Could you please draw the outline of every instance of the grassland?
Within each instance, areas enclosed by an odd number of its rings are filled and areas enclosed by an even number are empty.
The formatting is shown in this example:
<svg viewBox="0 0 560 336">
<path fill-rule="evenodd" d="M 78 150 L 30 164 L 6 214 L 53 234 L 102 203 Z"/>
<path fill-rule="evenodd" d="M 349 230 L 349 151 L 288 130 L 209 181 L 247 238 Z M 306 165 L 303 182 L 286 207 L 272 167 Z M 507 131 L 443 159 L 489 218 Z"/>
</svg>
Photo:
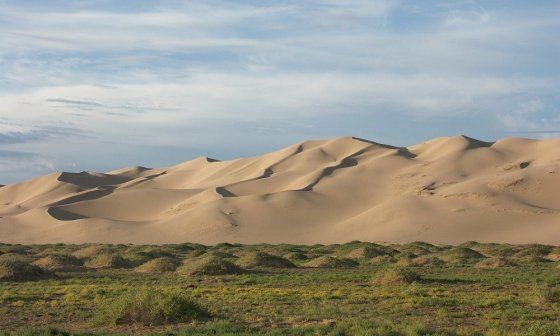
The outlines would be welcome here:
<svg viewBox="0 0 560 336">
<path fill-rule="evenodd" d="M 532 335 L 560 335 L 560 249 L 554 246 L 482 244 L 471 242 L 458 246 L 438 246 L 420 242 L 403 245 L 392 245 L 352 242 L 347 244 L 302 246 L 290 245 L 243 245 L 223 244 L 212 246 L 189 244 L 155 246 L 121 245 L 0 245 L 0 331 L 0 335 L 135 334 L 187 335 Z"/>
</svg>

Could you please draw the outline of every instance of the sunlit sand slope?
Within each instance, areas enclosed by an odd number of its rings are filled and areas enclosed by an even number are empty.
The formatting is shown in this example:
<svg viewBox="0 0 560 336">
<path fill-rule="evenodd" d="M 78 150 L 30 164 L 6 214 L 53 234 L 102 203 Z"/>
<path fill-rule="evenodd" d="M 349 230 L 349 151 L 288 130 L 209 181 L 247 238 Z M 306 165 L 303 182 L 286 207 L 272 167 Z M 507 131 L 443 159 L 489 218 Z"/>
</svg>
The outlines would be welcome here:
<svg viewBox="0 0 560 336">
<path fill-rule="evenodd" d="M 307 141 L 263 156 L 226 161 L 200 158 L 171 167 L 153 169 L 135 167 L 104 173 L 58 173 L 11 185 L 0 187 L 0 241 L 15 243 L 56 243 L 110 242 L 117 243 L 233 242 L 250 243 L 329 243 L 353 240 L 403 242 L 420 240 L 441 243 L 456 243 L 469 240 L 520 243 L 534 242 L 560 244 L 560 139 L 538 140 L 511 138 L 489 143 L 462 136 L 436 139 L 406 148 L 389 146 L 351 137 L 322 141 Z"/>
</svg>

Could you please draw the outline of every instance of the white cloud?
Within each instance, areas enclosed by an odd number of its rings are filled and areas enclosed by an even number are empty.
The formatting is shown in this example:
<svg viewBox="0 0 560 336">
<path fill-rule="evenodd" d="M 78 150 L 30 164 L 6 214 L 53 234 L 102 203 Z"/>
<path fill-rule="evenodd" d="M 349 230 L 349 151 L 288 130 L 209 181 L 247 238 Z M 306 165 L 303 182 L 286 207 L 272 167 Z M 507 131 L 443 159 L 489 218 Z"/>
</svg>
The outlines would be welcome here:
<svg viewBox="0 0 560 336">
<path fill-rule="evenodd" d="M 213 74 L 197 74 L 182 82 L 146 84 L 126 84 L 110 87 L 84 85 L 52 87 L 3 95 L 0 114 L 10 119 L 28 123 L 51 124 L 58 120 L 64 120 L 67 126 L 89 131 L 110 138 L 118 138 L 122 141 L 160 143 L 166 137 L 147 138 L 143 135 L 156 125 L 174 127 L 187 126 L 212 120 L 218 123 L 233 120 L 241 122 L 252 121 L 269 121 L 319 117 L 351 111 L 371 115 L 380 114 L 390 111 L 396 111 L 402 115 L 429 117 L 445 116 L 486 115 L 502 111 L 505 102 L 519 110 L 518 114 L 509 118 L 525 115 L 530 108 L 535 113 L 537 107 L 515 97 L 526 92 L 540 92 L 554 86 L 554 82 L 524 78 L 505 80 L 498 77 L 464 78 L 460 81 L 449 77 L 432 78 L 424 75 L 370 75 L 333 73 L 329 74 L 286 74 L 271 76 L 260 76 Z"/>
<path fill-rule="evenodd" d="M 51 159 L 39 154 L 31 152 L 21 152 L 0 150 L 0 173 L 3 183 L 12 181 L 14 178 L 21 179 L 30 178 L 42 174 L 46 174 L 55 171 L 57 168 L 55 163 Z"/>
<path fill-rule="evenodd" d="M 503 8 L 475 2 L 419 5 L 394 1 L 322 1 L 308 0 L 252 4 L 215 1 L 207 2 L 155 2 L 137 11 L 116 10 L 102 5 L 77 4 L 40 10 L 33 6 L 5 5 L 0 23 L 0 135 L 10 136 L 10 147 L 17 138 L 27 147 L 16 150 L 56 152 L 56 146 L 69 136 L 83 135 L 73 153 L 79 153 L 79 146 L 96 146 L 99 152 L 116 148 L 101 142 L 110 140 L 117 144 L 174 146 L 178 135 L 198 134 L 188 141 L 202 148 L 211 136 L 200 136 L 219 128 L 219 137 L 229 140 L 213 143 L 224 148 L 255 131 L 261 142 L 271 141 L 264 133 L 285 134 L 287 128 L 297 129 L 299 137 L 309 137 L 323 129 L 326 136 L 368 131 L 363 121 L 388 116 L 419 122 L 416 142 L 425 134 L 446 131 L 430 126 L 446 117 L 460 127 L 475 116 L 482 121 L 471 127 L 489 137 L 499 136 L 503 130 L 517 130 L 524 126 L 537 130 L 547 124 L 559 125 L 557 88 L 560 84 L 557 62 L 560 41 L 555 37 L 560 25 L 553 9 L 542 6 L 526 6 L 522 8 Z"/>
</svg>

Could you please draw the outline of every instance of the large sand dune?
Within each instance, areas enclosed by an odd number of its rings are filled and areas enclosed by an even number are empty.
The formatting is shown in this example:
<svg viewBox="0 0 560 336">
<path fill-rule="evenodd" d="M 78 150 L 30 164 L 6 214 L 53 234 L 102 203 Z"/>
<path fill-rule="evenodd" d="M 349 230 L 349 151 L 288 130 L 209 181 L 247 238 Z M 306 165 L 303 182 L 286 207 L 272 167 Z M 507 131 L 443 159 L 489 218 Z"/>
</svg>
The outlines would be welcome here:
<svg viewBox="0 0 560 336">
<path fill-rule="evenodd" d="M 323 141 L 307 141 L 263 156 L 226 161 L 200 158 L 171 167 L 154 169 L 135 167 L 104 173 L 58 173 L 0 188 L 0 241 L 16 243 L 95 242 L 132 243 L 219 242 L 322 243 L 343 242 L 351 240 L 404 242 L 419 240 L 442 243 L 456 243 L 469 240 L 520 243 L 534 242 L 560 244 L 560 139 L 538 141 L 511 137 L 491 144 L 463 136 L 436 139 L 406 148 L 384 145 L 357 138 L 340 138 Z"/>
</svg>

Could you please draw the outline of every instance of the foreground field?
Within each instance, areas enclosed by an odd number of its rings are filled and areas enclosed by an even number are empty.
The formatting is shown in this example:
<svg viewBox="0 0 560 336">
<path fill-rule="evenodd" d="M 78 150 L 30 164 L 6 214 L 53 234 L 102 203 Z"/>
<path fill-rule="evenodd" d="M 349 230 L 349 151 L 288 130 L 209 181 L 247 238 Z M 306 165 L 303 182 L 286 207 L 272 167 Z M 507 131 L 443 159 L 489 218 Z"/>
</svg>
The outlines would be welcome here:
<svg viewBox="0 0 560 336">
<path fill-rule="evenodd" d="M 212 246 L 189 244 L 155 246 L 123 245 L 0 245 L 0 329 L 7 335 L 53 335 L 69 333 L 97 334 L 262 335 L 560 335 L 560 295 L 560 248 L 541 245 L 509 245 L 466 243 L 460 246 L 437 246 L 421 242 L 402 245 L 387 245 L 353 242 L 348 244 L 303 246 L 287 245 L 239 245 L 223 244 Z"/>
</svg>

